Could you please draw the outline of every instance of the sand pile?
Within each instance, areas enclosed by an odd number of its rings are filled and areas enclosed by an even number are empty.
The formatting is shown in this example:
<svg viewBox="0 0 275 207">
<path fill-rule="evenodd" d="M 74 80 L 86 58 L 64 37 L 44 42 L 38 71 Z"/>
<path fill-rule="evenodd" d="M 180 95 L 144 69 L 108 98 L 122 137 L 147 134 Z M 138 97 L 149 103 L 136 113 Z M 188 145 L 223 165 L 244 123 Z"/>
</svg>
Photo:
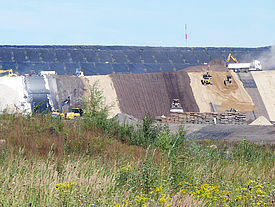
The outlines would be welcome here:
<svg viewBox="0 0 275 207">
<path fill-rule="evenodd" d="M 215 59 L 211 60 L 207 65 L 202 65 L 189 67 L 184 69 L 183 70 L 187 72 L 206 72 L 209 65 L 210 69 L 210 70 L 215 71 L 226 72 L 229 70 L 226 67 L 226 62 L 220 59 Z"/>
<path fill-rule="evenodd" d="M 273 125 L 263 116 L 261 116 L 259 117 L 250 124 L 248 125 Z"/>
<path fill-rule="evenodd" d="M 109 118 L 112 117 L 114 117 L 116 114 L 121 113 L 120 109 L 118 105 L 118 100 L 115 88 L 114 89 L 114 85 L 109 75 L 99 75 L 95 76 L 89 76 L 81 77 L 82 80 L 85 86 L 85 91 L 84 96 L 87 95 L 87 90 L 89 86 L 90 84 L 90 86 L 97 81 L 98 81 L 98 83 L 99 89 L 104 93 L 102 94 L 106 99 L 106 105 L 108 106 L 113 105 L 113 106 L 110 111 Z"/>
<path fill-rule="evenodd" d="M 4 111 L 5 110 L 10 113 L 27 111 L 25 112 L 31 112 L 31 104 L 27 102 L 27 97 L 28 95 L 25 89 L 24 78 L 23 76 L 20 77 L 1 77 L 0 80 L 0 111 Z"/>
<path fill-rule="evenodd" d="M 217 72 L 210 69 L 210 74 L 212 75 L 212 79 L 213 85 L 202 85 L 201 81 L 203 74 L 205 74 L 207 69 L 203 72 L 189 72 L 188 74 L 191 80 L 191 87 L 195 98 L 201 112 L 212 112 L 210 101 L 214 106 L 218 106 L 215 108 L 220 111 L 230 110 L 232 108 L 236 109 L 241 112 L 246 111 L 258 110 L 254 106 L 252 99 L 244 88 L 242 82 L 238 79 L 237 74 L 222 67 L 218 65 L 212 65 L 212 67 L 221 67 L 220 71 L 226 71 L 228 72 Z M 225 86 L 224 81 L 227 75 L 232 75 L 232 84 Z"/>
<path fill-rule="evenodd" d="M 266 109 L 271 121 L 275 121 L 275 76 L 275 71 L 267 70 L 269 71 L 259 71 L 251 72 L 253 77 L 255 81 L 259 92 L 264 103 Z"/>
</svg>

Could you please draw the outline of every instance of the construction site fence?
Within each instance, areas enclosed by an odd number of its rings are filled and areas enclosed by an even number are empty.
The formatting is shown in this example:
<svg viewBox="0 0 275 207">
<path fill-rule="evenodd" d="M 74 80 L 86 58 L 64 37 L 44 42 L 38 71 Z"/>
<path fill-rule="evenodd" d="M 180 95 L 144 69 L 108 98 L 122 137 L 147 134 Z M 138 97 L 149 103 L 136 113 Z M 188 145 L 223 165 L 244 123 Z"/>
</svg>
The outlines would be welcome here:
<svg viewBox="0 0 275 207">
<path fill-rule="evenodd" d="M 246 114 L 241 112 L 235 112 L 215 113 L 217 112 L 209 113 L 189 112 L 184 112 L 182 113 L 173 113 L 167 116 L 162 116 L 156 117 L 156 121 L 160 123 L 166 123 L 187 124 L 224 124 L 241 125 L 246 124 Z"/>
</svg>

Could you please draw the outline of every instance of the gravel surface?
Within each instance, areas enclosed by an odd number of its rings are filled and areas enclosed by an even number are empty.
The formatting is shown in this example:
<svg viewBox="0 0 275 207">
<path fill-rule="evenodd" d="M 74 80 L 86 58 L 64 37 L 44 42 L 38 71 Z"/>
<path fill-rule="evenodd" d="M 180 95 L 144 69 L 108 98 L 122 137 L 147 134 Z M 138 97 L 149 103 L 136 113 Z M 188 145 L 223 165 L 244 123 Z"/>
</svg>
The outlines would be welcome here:
<svg viewBox="0 0 275 207">
<path fill-rule="evenodd" d="M 185 136 L 189 139 L 212 139 L 210 140 L 222 139 L 228 141 L 239 141 L 245 138 L 249 141 L 256 143 L 268 142 L 275 143 L 275 127 L 272 125 L 268 126 L 244 125 L 204 125 L 199 127 L 195 125 L 193 126 L 192 126 L 188 125 L 190 126 L 186 126 L 187 132 L 187 136 Z"/>
<path fill-rule="evenodd" d="M 239 141 L 243 139 L 247 139 L 249 141 L 260 144 L 261 143 L 267 143 L 265 142 L 275 143 L 275 126 L 271 125 L 267 126 L 251 125 L 220 125 L 198 124 L 185 124 L 184 127 L 186 131 L 186 139 L 208 139 L 215 140 L 220 139 L 228 141 Z M 135 126 L 142 123 L 142 120 L 134 118 L 133 116 L 125 114 L 119 114 L 115 117 L 118 118 L 121 124 L 125 121 L 130 124 L 132 124 Z M 172 123 L 168 125 L 172 133 L 176 133 L 180 125 L 179 124 Z"/>
</svg>

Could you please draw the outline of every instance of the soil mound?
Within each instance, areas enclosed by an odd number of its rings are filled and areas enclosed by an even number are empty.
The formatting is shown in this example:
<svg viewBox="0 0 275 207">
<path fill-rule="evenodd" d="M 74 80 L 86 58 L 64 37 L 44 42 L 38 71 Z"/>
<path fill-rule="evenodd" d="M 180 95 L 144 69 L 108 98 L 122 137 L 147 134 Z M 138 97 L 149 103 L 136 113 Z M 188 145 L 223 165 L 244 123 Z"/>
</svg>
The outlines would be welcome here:
<svg viewBox="0 0 275 207">
<path fill-rule="evenodd" d="M 84 94 L 84 85 L 79 77 L 72 75 L 50 75 L 52 76 L 47 76 L 47 80 L 51 94 L 52 99 L 53 103 L 55 109 L 58 109 L 61 103 L 69 96 L 70 96 L 70 106 L 71 108 L 76 107 L 81 107 L 82 103 L 82 98 Z M 66 111 L 68 110 L 68 105 L 65 105 L 63 109 Z"/>
<path fill-rule="evenodd" d="M 271 121 L 275 121 L 275 101 L 274 103 L 275 97 L 275 92 L 274 94 L 275 88 L 275 71 L 268 70 L 266 71 L 259 71 L 251 72 L 252 75 L 255 81 L 259 92 L 263 101 L 263 102 L 268 114 Z"/>
<path fill-rule="evenodd" d="M 137 118 L 142 118 L 148 112 L 156 116 L 159 115 L 168 115 L 170 110 L 171 104 L 173 99 L 179 99 L 184 111 L 191 111 L 198 112 L 199 109 L 193 95 L 192 90 L 190 86 L 190 80 L 186 71 L 182 70 L 177 72 L 156 73 L 138 74 L 111 74 L 110 76 L 114 84 L 119 102 L 119 106 L 122 112 L 128 114 L 132 115 Z"/>
<path fill-rule="evenodd" d="M 208 65 L 210 68 L 210 70 L 214 71 L 218 71 L 225 72 L 229 71 L 226 67 L 226 62 L 220 59 L 215 59 L 211 60 L 208 64 L 204 65 L 194 66 L 183 69 L 184 71 L 189 72 L 202 72 L 207 71 Z"/>
<path fill-rule="evenodd" d="M 246 111 L 255 110 L 253 101 L 244 88 L 241 82 L 236 74 L 226 68 L 223 60 L 214 59 L 206 65 L 194 66 L 175 72 L 153 73 L 131 74 L 112 74 L 108 76 L 111 80 L 106 80 L 107 76 L 90 76 L 91 81 L 98 79 L 105 91 L 103 95 L 111 102 L 118 100 L 118 104 L 116 113 L 125 113 L 133 116 L 136 118 L 142 119 L 145 114 L 149 112 L 155 116 L 166 115 L 170 114 L 170 108 L 173 99 L 179 99 L 184 112 L 209 112 L 217 110 L 222 111 L 229 110 L 233 108 L 239 111 Z M 210 73 L 213 78 L 213 85 L 209 85 L 205 86 L 201 84 L 201 79 L 210 64 Z M 233 80 L 233 84 L 225 86 L 224 81 L 227 75 L 231 75 Z M 112 96 L 113 93 L 117 95 Z M 106 96 L 106 91 L 108 91 Z"/>
<path fill-rule="evenodd" d="M 212 79 L 213 85 L 203 85 L 201 82 L 202 77 L 205 72 L 189 72 L 188 74 L 191 80 L 191 85 L 193 92 L 195 98 L 201 112 L 205 112 L 222 111 L 229 110 L 232 108 L 242 112 L 247 111 L 258 110 L 254 106 L 252 99 L 246 91 L 243 86 L 243 85 L 235 73 L 231 71 L 225 72 L 217 72 L 210 70 L 210 74 L 212 75 Z M 227 75 L 232 75 L 232 84 L 225 85 L 224 81 Z"/>
<path fill-rule="evenodd" d="M 273 125 L 263 116 L 261 116 L 259 117 L 250 124 L 248 125 Z"/>
<path fill-rule="evenodd" d="M 27 91 L 25 90 L 24 77 L 0 77 L 0 111 L 5 111 L 9 113 L 22 112 L 24 111 L 31 112 L 31 105 L 27 99 Z"/>
<path fill-rule="evenodd" d="M 115 88 L 114 87 L 113 83 L 109 75 L 99 75 L 95 76 L 89 76 L 81 77 L 82 80 L 85 86 L 85 89 L 84 96 L 87 96 L 87 93 L 89 86 L 93 85 L 94 83 L 98 81 L 99 90 L 103 92 L 102 96 L 103 95 L 106 99 L 105 105 L 110 106 L 112 105 L 112 107 L 109 114 L 109 118 L 114 117 L 116 114 L 121 113 L 121 112 L 118 105 L 118 100 Z"/>
</svg>

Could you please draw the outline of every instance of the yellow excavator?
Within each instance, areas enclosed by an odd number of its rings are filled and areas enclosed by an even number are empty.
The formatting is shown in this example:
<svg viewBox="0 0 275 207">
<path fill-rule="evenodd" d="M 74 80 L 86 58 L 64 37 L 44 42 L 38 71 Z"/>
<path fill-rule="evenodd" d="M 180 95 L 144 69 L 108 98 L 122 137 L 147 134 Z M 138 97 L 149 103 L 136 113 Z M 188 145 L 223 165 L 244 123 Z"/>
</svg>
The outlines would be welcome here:
<svg viewBox="0 0 275 207">
<path fill-rule="evenodd" d="M 72 108 L 70 113 L 69 111 L 66 115 L 66 119 L 75 119 L 81 117 L 83 113 L 83 110 L 80 108 Z"/>
<path fill-rule="evenodd" d="M 0 70 L 0 73 L 7 73 L 8 71 L 8 75 L 2 76 L 5 77 L 17 77 L 18 75 L 12 72 L 14 71 L 11 69 L 7 69 L 9 70 Z"/>
<path fill-rule="evenodd" d="M 51 116 L 55 117 L 58 118 L 56 117 L 66 118 L 66 114 L 63 113 L 63 106 L 68 104 L 68 109 L 70 105 L 70 96 L 69 96 L 60 104 L 59 109 L 56 110 L 51 113 Z"/>
<path fill-rule="evenodd" d="M 68 108 L 70 108 L 70 96 L 68 96 L 60 105 L 59 109 L 56 110 L 51 113 L 51 117 L 52 116 L 56 118 L 60 117 L 64 119 L 74 119 L 82 116 L 83 112 L 83 110 L 79 108 L 72 108 L 70 112 L 64 113 L 63 111 L 63 107 L 64 105 L 68 105 Z"/>
<path fill-rule="evenodd" d="M 230 60 L 231 59 L 236 63 L 238 63 L 237 59 L 233 56 L 231 55 L 233 54 L 229 53 L 226 64 L 226 66 L 227 68 Z"/>
<path fill-rule="evenodd" d="M 210 68 L 210 66 L 209 64 L 207 71 L 207 73 L 203 75 L 203 79 L 201 81 L 203 85 L 207 84 L 211 84 L 212 86 L 212 77 L 209 72 Z"/>
</svg>

